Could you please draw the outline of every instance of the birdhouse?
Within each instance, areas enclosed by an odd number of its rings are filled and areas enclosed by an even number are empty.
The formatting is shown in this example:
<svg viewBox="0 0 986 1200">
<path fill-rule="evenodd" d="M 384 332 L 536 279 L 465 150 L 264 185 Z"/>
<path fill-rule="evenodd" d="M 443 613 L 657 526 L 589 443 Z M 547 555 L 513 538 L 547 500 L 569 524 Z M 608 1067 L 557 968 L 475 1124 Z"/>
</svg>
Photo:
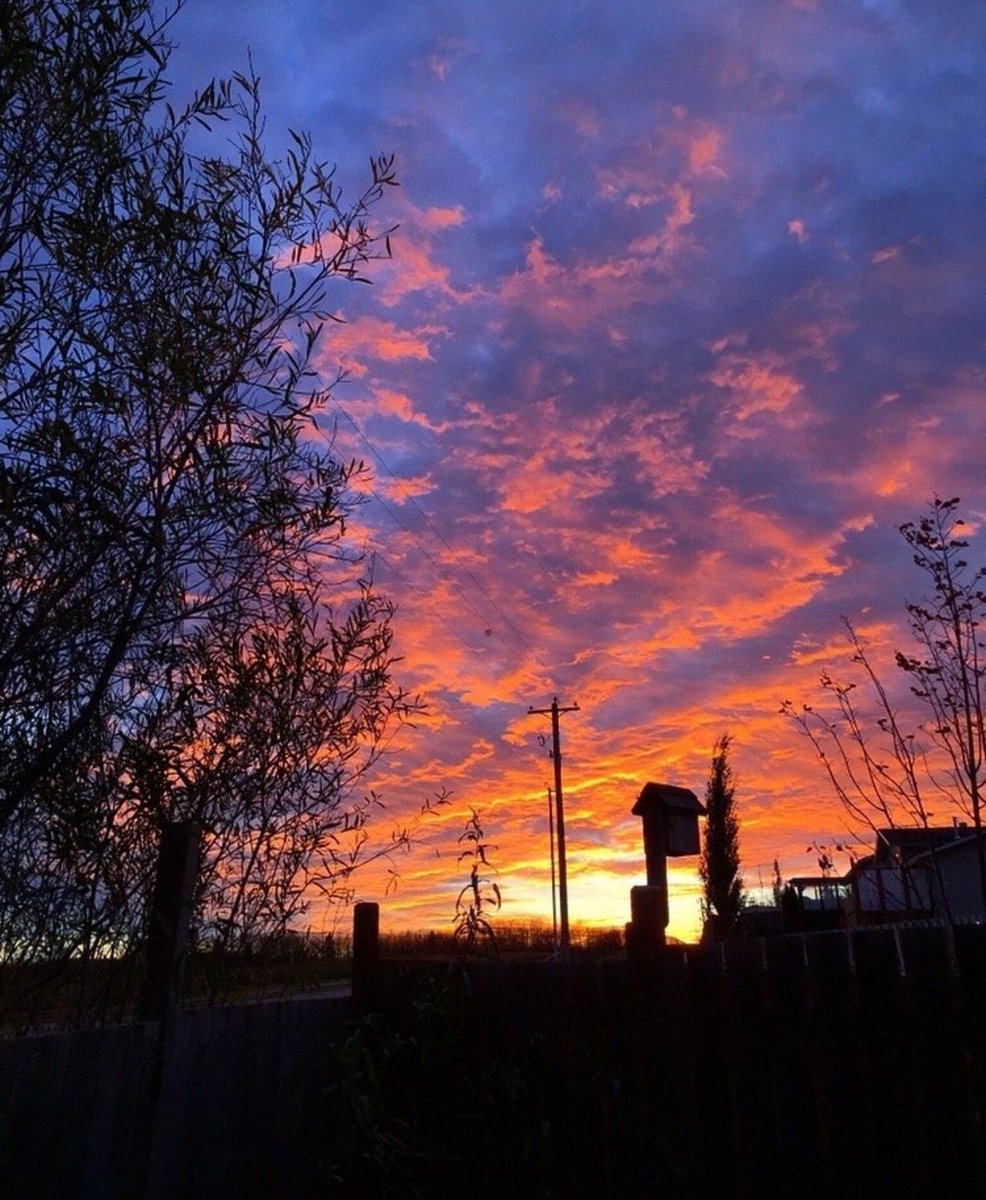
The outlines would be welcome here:
<svg viewBox="0 0 986 1200">
<path fill-rule="evenodd" d="M 698 818 L 706 811 L 692 791 L 672 785 L 649 782 L 644 787 L 631 812 L 642 817 L 645 849 L 648 865 L 655 858 L 696 855 L 700 852 Z"/>
</svg>

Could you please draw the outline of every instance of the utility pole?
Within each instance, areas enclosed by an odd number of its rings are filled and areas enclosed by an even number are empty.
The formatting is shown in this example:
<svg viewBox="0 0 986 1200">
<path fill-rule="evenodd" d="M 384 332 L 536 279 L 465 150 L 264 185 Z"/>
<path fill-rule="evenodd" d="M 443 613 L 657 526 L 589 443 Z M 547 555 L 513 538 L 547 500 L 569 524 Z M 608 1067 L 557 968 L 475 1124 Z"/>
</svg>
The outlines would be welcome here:
<svg viewBox="0 0 986 1200">
<path fill-rule="evenodd" d="M 556 868 L 554 832 L 553 791 L 548 786 L 547 793 L 549 840 L 551 867 L 551 884 L 553 929 L 552 946 L 556 954 L 558 950 L 558 923 L 557 900 Z"/>
<path fill-rule="evenodd" d="M 549 710 L 529 708 L 529 715 L 550 715 L 552 723 L 552 752 L 555 786 L 556 832 L 558 859 L 558 887 L 561 929 L 561 960 L 568 963 L 570 956 L 570 939 L 568 909 L 567 876 L 562 779 L 562 760 L 560 746 L 560 715 L 579 710 L 578 704 L 560 708 L 556 695 Z"/>
</svg>

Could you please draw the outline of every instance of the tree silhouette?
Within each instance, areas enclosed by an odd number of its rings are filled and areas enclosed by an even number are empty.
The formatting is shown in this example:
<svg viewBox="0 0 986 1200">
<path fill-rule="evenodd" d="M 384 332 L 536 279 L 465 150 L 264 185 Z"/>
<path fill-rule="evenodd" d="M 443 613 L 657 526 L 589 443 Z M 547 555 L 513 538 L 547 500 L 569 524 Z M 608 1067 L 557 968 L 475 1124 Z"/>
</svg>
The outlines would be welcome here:
<svg viewBox="0 0 986 1200">
<path fill-rule="evenodd" d="M 834 714 L 786 701 L 782 708 L 811 740 L 837 796 L 853 823 L 874 830 L 904 825 L 929 827 L 942 805 L 955 808 L 976 830 L 984 911 L 986 907 L 986 849 L 982 833 L 984 792 L 986 788 L 986 658 L 982 631 L 986 615 L 986 568 L 968 563 L 968 543 L 957 497 L 943 500 L 935 496 L 922 519 L 899 526 L 929 589 L 924 599 L 906 604 L 913 644 L 909 651 L 896 650 L 895 660 L 926 719 L 910 726 L 890 683 L 878 671 L 867 646 L 850 622 L 846 621 L 852 662 L 861 670 L 864 700 L 859 699 L 856 680 L 837 680 L 825 672 L 821 684 L 837 705 Z"/>
<path fill-rule="evenodd" d="M 279 159 L 265 149 L 259 85 L 252 73 L 209 83 L 182 109 L 169 104 L 167 20 L 150 0 L 15 0 L 0 10 L 0 524 L 0 951 L 47 954 L 83 942 L 103 953 L 138 926 L 157 834 L 165 822 L 192 817 L 204 833 L 200 910 L 218 934 L 287 922 L 313 879 L 328 891 L 365 851 L 369 808 L 356 789 L 389 724 L 410 712 L 410 701 L 391 680 L 391 605 L 374 591 L 362 553 L 346 536 L 364 466 L 339 457 L 321 420 L 332 383 L 317 372 L 315 358 L 338 281 L 364 281 L 367 264 L 390 253 L 389 230 L 371 225 L 371 210 L 396 181 L 390 157 L 374 157 L 364 190 L 349 203 L 307 136 L 296 133 Z"/>
<path fill-rule="evenodd" d="M 715 744 L 705 796 L 706 817 L 699 871 L 703 886 L 703 912 L 716 940 L 722 940 L 732 932 L 743 904 L 742 882 L 740 877 L 739 830 L 732 767 L 729 759 L 731 740 L 728 734 L 722 734 Z"/>
</svg>

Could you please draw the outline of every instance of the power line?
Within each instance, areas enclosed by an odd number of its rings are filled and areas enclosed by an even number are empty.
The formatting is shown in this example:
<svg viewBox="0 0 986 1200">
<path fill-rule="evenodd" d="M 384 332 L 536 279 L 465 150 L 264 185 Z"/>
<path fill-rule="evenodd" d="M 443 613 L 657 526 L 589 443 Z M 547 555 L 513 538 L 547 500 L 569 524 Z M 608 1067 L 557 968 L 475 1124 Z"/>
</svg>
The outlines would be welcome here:
<svg viewBox="0 0 986 1200">
<path fill-rule="evenodd" d="M 371 552 L 373 558 L 383 563 L 385 567 L 393 573 L 409 591 L 417 593 L 431 610 L 433 614 L 468 651 L 477 657 L 481 657 L 481 651 L 470 643 L 441 613 L 433 601 L 418 588 L 413 585 L 375 545 Z"/>
</svg>

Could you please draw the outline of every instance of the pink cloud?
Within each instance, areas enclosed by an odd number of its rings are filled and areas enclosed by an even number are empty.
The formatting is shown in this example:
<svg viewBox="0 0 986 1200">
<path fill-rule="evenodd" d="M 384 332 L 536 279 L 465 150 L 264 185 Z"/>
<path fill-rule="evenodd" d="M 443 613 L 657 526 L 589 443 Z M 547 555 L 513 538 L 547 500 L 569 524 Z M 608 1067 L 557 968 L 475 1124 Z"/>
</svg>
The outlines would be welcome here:
<svg viewBox="0 0 986 1200">
<path fill-rule="evenodd" d="M 321 346 L 319 358 L 329 371 L 334 363 L 340 363 L 346 371 L 358 376 L 367 374 L 366 360 L 379 360 L 390 362 L 405 360 L 428 361 L 431 357 L 431 342 L 448 334 L 446 326 L 427 325 L 412 329 L 402 328 L 398 323 L 371 315 L 363 315 L 349 321 L 333 324 L 329 335 Z"/>
<path fill-rule="evenodd" d="M 443 235 L 464 225 L 469 218 L 462 205 L 419 207 L 404 193 L 399 199 L 392 202 L 389 211 L 397 228 L 392 238 L 393 257 L 387 261 L 377 264 L 373 274 L 376 293 L 386 307 L 395 307 L 416 293 L 428 293 L 454 303 L 467 303 L 472 293 L 458 290 L 452 285 L 448 267 L 441 261 L 441 239 Z"/>
<path fill-rule="evenodd" d="M 757 415 L 766 413 L 776 415 L 785 414 L 803 399 L 803 390 L 800 381 L 790 372 L 777 354 L 768 352 L 758 358 L 744 354 L 732 353 L 722 355 L 718 364 L 710 373 L 710 381 L 730 396 L 736 419 L 744 422 Z"/>
</svg>

